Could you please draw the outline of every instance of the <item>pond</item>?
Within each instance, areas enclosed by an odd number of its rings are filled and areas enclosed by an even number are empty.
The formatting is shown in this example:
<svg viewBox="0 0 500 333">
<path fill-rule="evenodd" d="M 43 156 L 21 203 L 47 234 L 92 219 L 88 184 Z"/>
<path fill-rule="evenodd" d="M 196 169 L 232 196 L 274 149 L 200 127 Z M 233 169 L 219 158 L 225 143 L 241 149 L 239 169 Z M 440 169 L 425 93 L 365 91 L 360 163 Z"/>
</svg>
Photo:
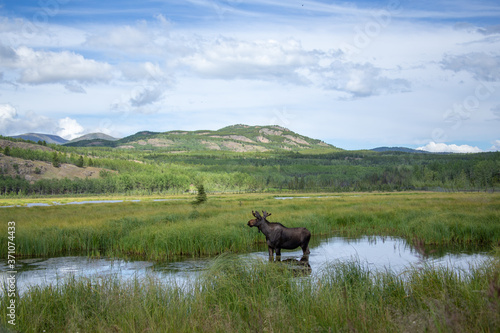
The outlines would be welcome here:
<svg viewBox="0 0 500 333">
<path fill-rule="evenodd" d="M 97 204 L 106 203 L 113 203 L 136 202 L 140 202 L 140 199 L 134 199 L 130 200 L 97 200 L 77 201 L 65 203 L 61 203 L 53 200 L 52 204 L 48 203 L 26 203 L 24 206 L 18 205 L 0 206 L 0 208 L 24 207 L 30 208 L 33 207 L 48 207 L 52 206 L 71 205 Z M 183 200 L 181 199 L 153 199 L 152 202 L 174 201 Z"/>
<path fill-rule="evenodd" d="M 485 249 L 468 249 L 454 250 L 443 248 L 427 249 L 416 247 L 399 238 L 389 237 L 371 236 L 352 239 L 354 238 L 333 237 L 322 240 L 319 244 L 311 248 L 309 259 L 312 275 L 321 273 L 328 264 L 337 261 L 358 260 L 365 267 L 371 270 L 391 271 L 398 274 L 410 268 L 427 266 L 446 267 L 467 272 L 471 266 L 479 266 L 490 258 Z M 153 275 L 166 283 L 175 283 L 181 286 L 187 284 L 208 268 L 213 258 L 194 258 L 158 263 L 146 261 L 129 261 L 121 259 L 90 259 L 86 257 L 71 256 L 67 257 L 18 259 L 16 269 L 17 290 L 21 293 L 26 292 L 30 286 L 56 285 L 63 282 L 67 277 L 98 277 L 115 276 L 124 281 L 136 278 L 142 278 Z M 264 251 L 234 255 L 244 260 L 268 260 L 267 250 Z M 300 260 L 302 256 L 302 250 L 296 251 L 282 251 L 282 260 Z M 6 282 L 8 268 L 5 261 L 0 264 L 0 280 L 2 284 Z"/>
</svg>

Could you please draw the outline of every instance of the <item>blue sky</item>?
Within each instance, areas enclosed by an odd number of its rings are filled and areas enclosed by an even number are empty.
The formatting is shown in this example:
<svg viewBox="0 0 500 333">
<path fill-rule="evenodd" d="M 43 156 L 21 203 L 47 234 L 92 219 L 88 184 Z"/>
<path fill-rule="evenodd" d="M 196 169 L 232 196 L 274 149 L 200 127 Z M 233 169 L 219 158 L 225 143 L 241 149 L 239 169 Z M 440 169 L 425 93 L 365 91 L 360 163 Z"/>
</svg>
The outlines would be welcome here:
<svg viewBox="0 0 500 333">
<path fill-rule="evenodd" d="M 102 132 L 119 138 L 144 130 L 154 131 L 216 129 L 239 123 L 254 125 L 276 124 L 345 149 L 358 149 L 382 146 L 404 146 L 435 151 L 473 152 L 500 150 L 500 4 L 496 1 L 284 1 L 272 0 L 104 1 L 58 0 L 23 1 L 0 1 L 0 135 L 13 135 L 29 132 L 56 134 L 68 139 L 92 132 Z"/>
</svg>

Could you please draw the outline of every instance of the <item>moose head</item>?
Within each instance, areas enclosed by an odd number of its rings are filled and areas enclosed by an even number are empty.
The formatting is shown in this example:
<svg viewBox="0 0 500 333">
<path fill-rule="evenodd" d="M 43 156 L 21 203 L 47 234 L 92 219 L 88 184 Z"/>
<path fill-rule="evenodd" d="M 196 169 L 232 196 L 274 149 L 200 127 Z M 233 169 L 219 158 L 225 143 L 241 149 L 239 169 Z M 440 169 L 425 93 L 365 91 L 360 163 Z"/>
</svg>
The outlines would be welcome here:
<svg viewBox="0 0 500 333">
<path fill-rule="evenodd" d="M 257 226 L 259 226 L 263 221 L 268 222 L 266 218 L 272 214 L 265 211 L 262 211 L 263 215 L 262 217 L 258 211 L 252 211 L 253 216 L 257 219 L 248 220 L 248 226 L 252 227 Z"/>
</svg>

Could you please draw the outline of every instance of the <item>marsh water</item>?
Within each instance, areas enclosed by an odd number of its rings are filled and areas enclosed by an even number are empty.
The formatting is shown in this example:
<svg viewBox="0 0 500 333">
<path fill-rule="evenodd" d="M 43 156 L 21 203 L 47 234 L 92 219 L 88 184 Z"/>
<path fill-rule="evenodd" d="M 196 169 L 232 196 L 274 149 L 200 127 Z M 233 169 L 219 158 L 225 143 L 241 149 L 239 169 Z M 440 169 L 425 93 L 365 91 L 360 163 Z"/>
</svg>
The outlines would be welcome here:
<svg viewBox="0 0 500 333">
<path fill-rule="evenodd" d="M 466 272 L 472 267 L 476 267 L 490 258 L 486 249 L 468 248 L 457 249 L 445 248 L 420 248 L 409 244 L 402 239 L 390 237 L 371 236 L 371 237 L 352 238 L 334 237 L 326 238 L 311 247 L 311 253 L 308 260 L 311 270 L 311 275 L 320 274 L 329 263 L 340 261 L 357 260 L 362 266 L 372 270 L 391 271 L 397 274 L 401 273 L 410 268 L 428 266 L 447 267 Z M 189 283 L 207 269 L 214 258 L 190 258 L 158 263 L 147 261 L 102 258 L 98 259 L 89 259 L 88 257 L 71 256 L 65 257 L 17 259 L 16 276 L 17 288 L 20 293 L 24 293 L 32 286 L 56 285 L 64 282 L 68 277 L 83 278 L 96 278 L 112 276 L 124 281 L 151 276 L 158 278 L 166 283 L 174 283 L 181 286 Z M 263 247 L 256 252 L 234 255 L 244 260 L 268 260 L 267 248 Z M 301 260 L 302 250 L 297 251 L 283 251 L 281 259 L 293 262 Z M 6 281 L 8 269 L 5 261 L 0 264 L 0 277 L 2 284 Z"/>
</svg>

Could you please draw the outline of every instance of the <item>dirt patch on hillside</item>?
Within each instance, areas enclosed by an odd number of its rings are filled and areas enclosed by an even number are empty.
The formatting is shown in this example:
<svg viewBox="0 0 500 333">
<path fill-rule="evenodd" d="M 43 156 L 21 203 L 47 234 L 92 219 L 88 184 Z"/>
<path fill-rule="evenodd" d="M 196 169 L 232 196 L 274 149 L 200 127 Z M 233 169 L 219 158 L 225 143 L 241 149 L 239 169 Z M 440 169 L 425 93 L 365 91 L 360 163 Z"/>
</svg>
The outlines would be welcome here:
<svg viewBox="0 0 500 333">
<path fill-rule="evenodd" d="M 256 138 L 258 142 L 267 143 L 268 143 L 271 141 L 263 136 L 259 136 Z"/>
<path fill-rule="evenodd" d="M 303 145 L 310 145 L 310 143 L 300 138 L 289 135 L 285 135 L 282 137 L 285 137 L 298 144 Z"/>
<path fill-rule="evenodd" d="M 254 141 L 244 136 L 240 135 L 229 135 L 223 136 L 213 135 L 209 137 L 218 138 L 230 139 L 240 141 L 251 143 L 255 143 Z"/>
<path fill-rule="evenodd" d="M 213 142 L 204 140 L 201 140 L 201 143 L 207 147 L 208 149 L 215 150 L 221 150 L 220 146 L 217 144 Z"/>
<path fill-rule="evenodd" d="M 159 138 L 151 138 L 153 139 L 144 140 L 140 140 L 133 142 L 130 143 L 133 144 L 137 144 L 141 146 L 152 145 L 150 146 L 157 147 L 167 147 L 173 144 L 174 143 L 172 140 Z M 121 147 L 127 148 L 131 146 L 130 145 L 126 146 L 118 146 Z"/>
<path fill-rule="evenodd" d="M 115 171 L 93 167 L 88 167 L 80 168 L 71 164 L 61 164 L 59 168 L 54 167 L 51 163 L 43 161 L 33 161 L 7 156 L 0 154 L 0 173 L 14 177 L 19 176 L 33 183 L 38 180 L 43 179 L 62 179 L 67 178 L 71 179 L 80 178 L 99 178 L 101 170 L 105 170 L 112 173 L 118 173 Z"/>
<path fill-rule="evenodd" d="M 259 132 L 266 135 L 270 135 L 281 136 L 283 133 L 283 131 L 279 130 L 273 130 L 268 128 L 264 128 L 260 130 L 259 131 Z"/>
<path fill-rule="evenodd" d="M 253 145 L 245 145 L 238 142 L 231 141 L 227 141 L 222 143 L 222 145 L 232 151 L 237 152 L 260 152 L 269 151 L 265 147 Z"/>
<path fill-rule="evenodd" d="M 0 147 L 5 148 L 5 147 L 14 148 L 27 149 L 36 150 L 51 151 L 55 151 L 51 148 L 46 146 L 35 144 L 23 142 L 17 142 L 6 140 L 0 139 Z"/>
</svg>

